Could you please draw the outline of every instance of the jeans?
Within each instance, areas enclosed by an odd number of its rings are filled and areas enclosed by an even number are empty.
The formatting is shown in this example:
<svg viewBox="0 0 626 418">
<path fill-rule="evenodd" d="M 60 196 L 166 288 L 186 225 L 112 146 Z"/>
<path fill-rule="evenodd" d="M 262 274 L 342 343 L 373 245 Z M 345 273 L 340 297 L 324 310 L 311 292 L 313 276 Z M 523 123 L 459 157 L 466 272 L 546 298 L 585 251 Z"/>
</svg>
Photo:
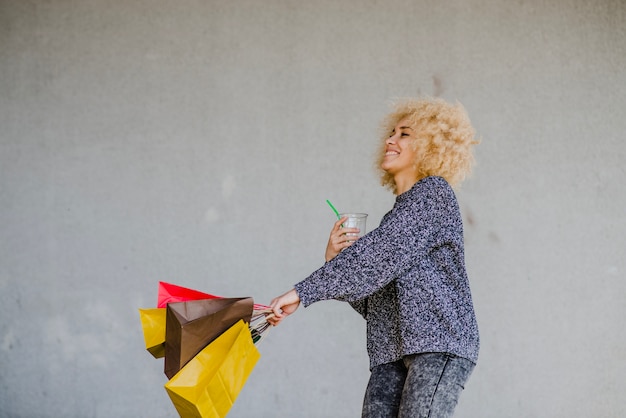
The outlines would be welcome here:
<svg viewBox="0 0 626 418">
<path fill-rule="evenodd" d="M 452 417 L 460 395 L 474 367 L 474 363 L 466 359 L 444 353 L 424 353 L 406 356 L 398 361 L 377 366 L 372 369 L 363 404 L 362 418 L 437 418 Z"/>
</svg>

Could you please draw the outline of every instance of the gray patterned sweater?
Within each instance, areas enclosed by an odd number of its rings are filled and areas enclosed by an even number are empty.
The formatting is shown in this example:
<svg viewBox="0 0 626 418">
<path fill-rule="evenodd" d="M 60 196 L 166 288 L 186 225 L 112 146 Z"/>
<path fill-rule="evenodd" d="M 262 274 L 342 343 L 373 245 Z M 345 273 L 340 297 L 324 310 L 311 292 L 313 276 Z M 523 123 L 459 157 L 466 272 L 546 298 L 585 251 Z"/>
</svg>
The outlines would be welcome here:
<svg viewBox="0 0 626 418">
<path fill-rule="evenodd" d="M 318 301 L 332 299 L 349 302 L 367 321 L 367 347 L 371 367 L 395 361 L 406 355 L 429 352 L 446 352 L 477 362 L 479 347 L 479 335 L 465 266 L 462 221 L 454 191 L 442 177 L 428 177 L 419 181 L 408 191 L 396 197 L 395 205 L 383 218 L 379 226 L 362 237 L 304 280 L 294 286 L 304 307 Z"/>
</svg>

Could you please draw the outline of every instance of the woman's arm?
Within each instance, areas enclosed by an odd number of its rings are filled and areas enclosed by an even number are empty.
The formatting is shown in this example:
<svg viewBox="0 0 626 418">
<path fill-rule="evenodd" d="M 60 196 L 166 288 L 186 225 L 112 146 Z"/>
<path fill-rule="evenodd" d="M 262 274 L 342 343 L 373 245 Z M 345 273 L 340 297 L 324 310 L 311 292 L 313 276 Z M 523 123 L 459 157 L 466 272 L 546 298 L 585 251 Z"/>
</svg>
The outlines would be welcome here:
<svg viewBox="0 0 626 418">
<path fill-rule="evenodd" d="M 459 234 L 452 220 L 458 216 L 458 208 L 454 194 L 448 184 L 442 178 L 427 178 L 406 194 L 400 197 L 393 210 L 385 216 L 379 227 L 362 237 L 304 280 L 295 285 L 295 289 L 304 307 L 321 300 L 336 299 L 351 302 L 356 302 L 367 297 L 416 266 L 431 248 L 446 242 L 450 234 Z"/>
</svg>

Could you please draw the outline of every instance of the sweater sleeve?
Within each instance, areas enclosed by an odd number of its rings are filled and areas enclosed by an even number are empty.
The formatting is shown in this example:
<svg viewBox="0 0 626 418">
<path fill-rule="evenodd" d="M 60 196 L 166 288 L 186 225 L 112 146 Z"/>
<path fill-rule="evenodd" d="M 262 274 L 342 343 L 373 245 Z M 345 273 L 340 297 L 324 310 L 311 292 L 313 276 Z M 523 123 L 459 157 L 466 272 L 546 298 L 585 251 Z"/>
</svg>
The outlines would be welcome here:
<svg viewBox="0 0 626 418">
<path fill-rule="evenodd" d="M 420 259 L 433 244 L 433 237 L 438 235 L 438 218 L 450 203 L 448 193 L 440 189 L 450 186 L 442 179 L 438 179 L 442 181 L 419 183 L 405 195 L 399 196 L 393 209 L 383 219 L 380 226 L 362 237 L 308 277 L 294 286 L 304 307 L 321 300 L 336 299 L 354 303 L 374 293 L 396 278 L 400 277 L 419 263 Z"/>
</svg>

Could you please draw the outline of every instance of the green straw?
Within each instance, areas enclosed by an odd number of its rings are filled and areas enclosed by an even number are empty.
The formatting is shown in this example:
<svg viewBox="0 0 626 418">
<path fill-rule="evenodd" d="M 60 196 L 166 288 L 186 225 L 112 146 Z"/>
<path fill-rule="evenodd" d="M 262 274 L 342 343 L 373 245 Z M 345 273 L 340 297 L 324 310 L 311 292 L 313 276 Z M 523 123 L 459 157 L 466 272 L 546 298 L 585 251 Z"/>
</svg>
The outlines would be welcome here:
<svg viewBox="0 0 626 418">
<path fill-rule="evenodd" d="M 327 203 L 334 212 L 339 220 L 341 217 L 339 213 L 329 200 L 326 200 Z"/>
</svg>

